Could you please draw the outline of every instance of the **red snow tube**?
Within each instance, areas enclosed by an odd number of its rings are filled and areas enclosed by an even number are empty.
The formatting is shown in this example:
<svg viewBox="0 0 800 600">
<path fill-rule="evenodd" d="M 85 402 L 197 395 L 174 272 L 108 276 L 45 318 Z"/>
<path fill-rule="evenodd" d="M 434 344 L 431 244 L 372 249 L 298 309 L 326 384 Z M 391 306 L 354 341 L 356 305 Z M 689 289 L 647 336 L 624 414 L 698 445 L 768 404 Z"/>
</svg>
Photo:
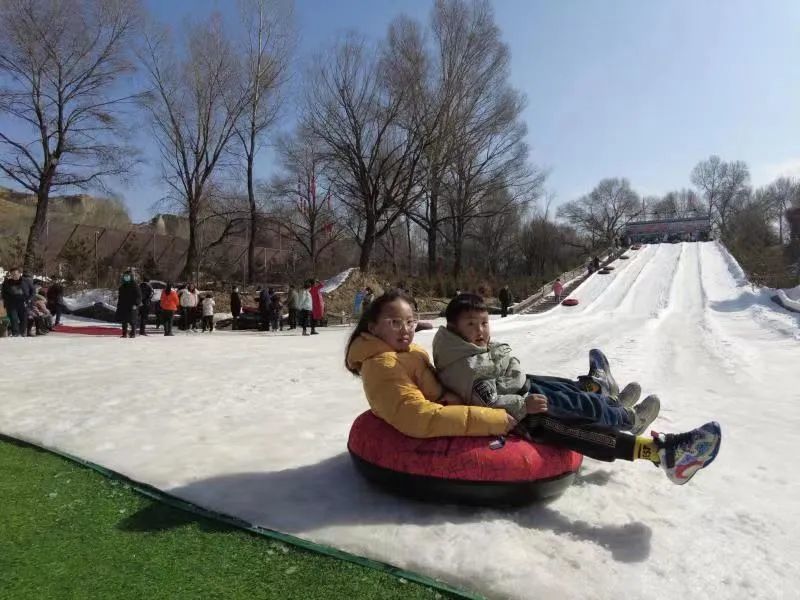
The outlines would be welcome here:
<svg viewBox="0 0 800 600">
<path fill-rule="evenodd" d="M 355 420 L 350 431 L 348 449 L 355 466 L 366 479 L 393 493 L 423 500 L 478 505 L 522 505 L 532 501 L 558 496 L 571 484 L 582 462 L 582 455 L 565 449 L 532 443 L 516 437 L 505 438 L 503 445 L 495 450 L 492 446 L 500 445 L 500 437 L 446 437 L 419 439 L 405 436 L 370 411 L 366 411 Z"/>
<path fill-rule="evenodd" d="M 76 334 L 99 336 L 121 336 L 122 332 L 121 328 L 115 327 L 91 326 L 93 325 L 81 326 L 60 325 L 54 326 L 53 331 L 57 333 Z"/>
<path fill-rule="evenodd" d="M 565 306 L 575 306 L 579 304 L 578 300 L 574 298 L 568 298 L 563 301 L 562 302 L 561 304 Z"/>
</svg>

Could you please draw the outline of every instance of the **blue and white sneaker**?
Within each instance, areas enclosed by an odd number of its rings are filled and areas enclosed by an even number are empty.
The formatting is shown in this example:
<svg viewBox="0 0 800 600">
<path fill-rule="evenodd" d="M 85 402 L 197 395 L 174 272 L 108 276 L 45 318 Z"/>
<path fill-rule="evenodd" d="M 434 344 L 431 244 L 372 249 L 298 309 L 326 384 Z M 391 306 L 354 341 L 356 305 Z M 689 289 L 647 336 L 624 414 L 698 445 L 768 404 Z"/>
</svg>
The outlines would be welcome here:
<svg viewBox="0 0 800 600">
<path fill-rule="evenodd" d="M 653 432 L 653 436 L 659 449 L 660 466 L 672 482 L 678 485 L 682 485 L 686 483 L 700 470 L 711 464 L 717 456 L 721 442 L 721 428 L 718 422 L 710 422 L 698 428 L 688 432 L 677 434 L 662 434 Z"/>
<path fill-rule="evenodd" d="M 619 399 L 619 388 L 611 373 L 610 365 L 607 358 L 601 350 L 597 349 L 591 349 L 589 355 L 589 364 L 590 366 L 588 375 L 579 377 L 578 380 L 582 390 L 590 392 L 599 393 L 615 400 Z"/>
</svg>

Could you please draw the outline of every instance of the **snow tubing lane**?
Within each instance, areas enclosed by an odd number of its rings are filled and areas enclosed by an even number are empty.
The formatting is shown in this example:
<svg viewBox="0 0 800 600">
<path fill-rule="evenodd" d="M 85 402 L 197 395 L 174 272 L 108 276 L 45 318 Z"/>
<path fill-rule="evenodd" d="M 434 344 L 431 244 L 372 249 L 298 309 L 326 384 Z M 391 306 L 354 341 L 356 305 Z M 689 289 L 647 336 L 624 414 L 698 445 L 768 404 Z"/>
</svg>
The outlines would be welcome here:
<svg viewBox="0 0 800 600">
<path fill-rule="evenodd" d="M 356 468 L 367 480 L 390 492 L 420 500 L 484 506 L 516 506 L 560 495 L 571 485 L 582 462 L 582 455 L 565 449 L 532 443 L 516 437 L 507 437 L 503 447 L 493 451 L 490 445 L 497 437 L 446 437 L 419 439 L 405 436 L 370 411 L 366 411 L 356 418 L 351 428 L 348 443 L 348 450 Z"/>
<path fill-rule="evenodd" d="M 98 336 L 121 336 L 122 332 L 121 328 L 96 326 L 78 326 L 58 325 L 53 328 L 53 331 L 57 333 L 76 334 Z"/>
<path fill-rule="evenodd" d="M 568 298 L 561 302 L 562 305 L 567 306 L 575 306 L 579 304 L 579 300 L 572 298 Z"/>
</svg>

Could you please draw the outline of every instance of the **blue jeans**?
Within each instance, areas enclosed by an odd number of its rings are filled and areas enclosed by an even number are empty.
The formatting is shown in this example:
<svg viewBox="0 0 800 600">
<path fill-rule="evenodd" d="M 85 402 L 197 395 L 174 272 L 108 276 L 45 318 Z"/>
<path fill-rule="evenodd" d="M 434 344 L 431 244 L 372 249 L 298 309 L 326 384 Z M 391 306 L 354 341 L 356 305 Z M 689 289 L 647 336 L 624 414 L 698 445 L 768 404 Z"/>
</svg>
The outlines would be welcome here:
<svg viewBox="0 0 800 600">
<path fill-rule="evenodd" d="M 629 411 L 610 398 L 597 393 L 583 392 L 575 381 L 556 377 L 527 375 L 528 393 L 538 393 L 546 396 L 548 400 L 548 415 L 554 418 L 570 422 L 574 424 L 583 424 L 600 425 L 617 429 L 629 429 L 632 425 L 631 417 Z"/>
</svg>

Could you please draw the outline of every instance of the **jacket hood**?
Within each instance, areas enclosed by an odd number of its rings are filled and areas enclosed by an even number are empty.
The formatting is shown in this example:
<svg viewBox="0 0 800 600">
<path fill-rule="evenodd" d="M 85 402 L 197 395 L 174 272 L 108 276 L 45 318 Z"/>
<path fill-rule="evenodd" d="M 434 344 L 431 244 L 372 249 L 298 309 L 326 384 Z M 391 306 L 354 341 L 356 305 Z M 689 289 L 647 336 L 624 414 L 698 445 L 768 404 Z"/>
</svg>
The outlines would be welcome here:
<svg viewBox="0 0 800 600">
<path fill-rule="evenodd" d="M 433 340 L 433 355 L 434 363 L 438 369 L 443 369 L 460 360 L 487 353 L 489 352 L 489 348 L 481 347 L 466 341 L 457 334 L 451 331 L 444 326 L 440 326 Z"/>
<path fill-rule="evenodd" d="M 347 355 L 347 364 L 349 368 L 360 371 L 362 364 L 366 361 L 378 355 L 389 353 L 396 353 L 396 351 L 383 341 L 370 333 L 362 333 L 359 337 L 354 340 L 349 349 Z M 412 343 L 408 351 L 420 351 L 426 354 L 423 348 Z"/>
</svg>

